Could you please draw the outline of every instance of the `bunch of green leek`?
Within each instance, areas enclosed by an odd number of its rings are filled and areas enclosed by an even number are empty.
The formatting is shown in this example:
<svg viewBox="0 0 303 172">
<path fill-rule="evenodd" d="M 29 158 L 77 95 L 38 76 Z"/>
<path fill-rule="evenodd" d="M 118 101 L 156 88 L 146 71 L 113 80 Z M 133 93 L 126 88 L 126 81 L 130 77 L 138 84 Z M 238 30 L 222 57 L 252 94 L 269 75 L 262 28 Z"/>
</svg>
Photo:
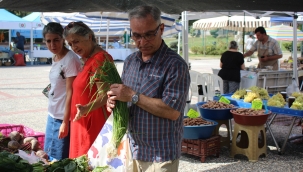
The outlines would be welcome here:
<svg viewBox="0 0 303 172">
<path fill-rule="evenodd" d="M 127 104 L 126 102 L 116 101 L 115 107 L 113 110 L 113 133 L 112 138 L 110 143 L 110 147 L 108 147 L 108 152 L 111 158 L 117 155 L 117 149 L 124 135 L 126 134 L 128 122 L 128 111 Z M 116 66 L 113 61 L 106 59 L 104 62 L 100 63 L 99 67 L 93 76 L 91 76 L 90 81 L 90 88 L 92 88 L 93 84 L 100 83 L 102 87 L 98 87 L 97 93 L 96 97 L 103 95 L 110 89 L 109 87 L 110 85 L 116 83 L 121 85 L 122 81 L 118 72 Z"/>
</svg>

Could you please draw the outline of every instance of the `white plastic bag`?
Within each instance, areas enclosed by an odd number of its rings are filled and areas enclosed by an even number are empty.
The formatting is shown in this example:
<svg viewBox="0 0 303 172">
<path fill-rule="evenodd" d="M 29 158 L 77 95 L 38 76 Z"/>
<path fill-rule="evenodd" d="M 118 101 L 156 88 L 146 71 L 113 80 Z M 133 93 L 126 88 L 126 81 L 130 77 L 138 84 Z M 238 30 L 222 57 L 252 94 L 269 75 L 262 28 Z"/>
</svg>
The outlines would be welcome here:
<svg viewBox="0 0 303 172">
<path fill-rule="evenodd" d="M 46 160 L 37 156 L 36 156 L 34 151 L 31 152 L 31 154 L 29 154 L 22 150 L 18 150 L 18 154 L 16 155 L 18 155 L 23 159 L 28 161 L 30 165 L 31 164 L 38 163 L 40 161 L 42 161 L 46 164 L 48 164 Z"/>
<path fill-rule="evenodd" d="M 118 148 L 118 155 L 114 158 L 109 158 L 107 151 L 107 147 L 110 145 L 110 141 L 112 137 L 113 117 L 113 115 L 111 114 L 104 125 L 100 132 L 87 154 L 89 159 L 89 163 L 92 168 L 108 166 L 110 168 L 106 171 L 115 172 L 133 172 L 133 165 L 132 163 L 133 161 L 129 145 L 129 141 L 126 134 L 124 135 Z"/>
<path fill-rule="evenodd" d="M 292 81 L 292 83 L 288 86 L 286 90 L 288 97 L 290 97 L 291 96 L 293 92 L 300 92 L 300 91 L 295 78 L 293 78 Z"/>
</svg>

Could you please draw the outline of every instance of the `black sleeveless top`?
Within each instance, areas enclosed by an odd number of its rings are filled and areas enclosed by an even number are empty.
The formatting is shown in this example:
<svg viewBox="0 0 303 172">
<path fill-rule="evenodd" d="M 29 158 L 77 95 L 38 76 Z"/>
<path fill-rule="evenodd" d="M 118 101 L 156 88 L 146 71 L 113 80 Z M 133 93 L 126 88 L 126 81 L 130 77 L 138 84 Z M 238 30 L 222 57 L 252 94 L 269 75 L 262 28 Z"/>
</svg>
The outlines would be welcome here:
<svg viewBox="0 0 303 172">
<path fill-rule="evenodd" d="M 222 63 L 222 68 L 219 72 L 218 75 L 224 80 L 231 81 L 240 82 L 241 78 L 240 79 L 240 74 L 241 66 L 244 62 L 244 57 L 242 53 L 238 52 L 227 51 L 223 53 L 220 60 Z"/>
</svg>

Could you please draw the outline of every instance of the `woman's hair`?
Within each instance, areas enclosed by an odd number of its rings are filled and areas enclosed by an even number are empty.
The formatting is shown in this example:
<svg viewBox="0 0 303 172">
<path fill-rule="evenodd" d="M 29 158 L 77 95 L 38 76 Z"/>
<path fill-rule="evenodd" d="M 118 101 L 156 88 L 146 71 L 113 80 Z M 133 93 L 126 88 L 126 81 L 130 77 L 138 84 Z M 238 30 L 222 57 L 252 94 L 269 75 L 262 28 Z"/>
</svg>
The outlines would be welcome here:
<svg viewBox="0 0 303 172">
<path fill-rule="evenodd" d="M 81 36 L 86 37 L 88 38 L 90 34 L 92 36 L 92 40 L 95 44 L 96 40 L 95 35 L 93 31 L 85 24 L 82 22 L 73 22 L 69 23 L 64 29 L 63 36 L 65 38 L 70 34 L 75 34 Z"/>
<path fill-rule="evenodd" d="M 61 24 L 54 22 L 50 22 L 45 26 L 44 26 L 42 34 L 43 34 L 43 38 L 45 38 L 45 35 L 48 33 L 52 34 L 56 34 L 60 36 L 61 38 L 63 34 L 63 30 L 64 30 Z"/>
<path fill-rule="evenodd" d="M 128 12 L 128 17 L 130 21 L 133 18 L 145 18 L 148 16 L 146 15 L 151 15 L 155 21 L 159 24 L 161 23 L 161 12 L 158 7 L 152 6 L 138 6 Z"/>
<path fill-rule="evenodd" d="M 229 49 L 238 49 L 238 45 L 236 41 L 231 41 L 229 47 Z"/>
</svg>

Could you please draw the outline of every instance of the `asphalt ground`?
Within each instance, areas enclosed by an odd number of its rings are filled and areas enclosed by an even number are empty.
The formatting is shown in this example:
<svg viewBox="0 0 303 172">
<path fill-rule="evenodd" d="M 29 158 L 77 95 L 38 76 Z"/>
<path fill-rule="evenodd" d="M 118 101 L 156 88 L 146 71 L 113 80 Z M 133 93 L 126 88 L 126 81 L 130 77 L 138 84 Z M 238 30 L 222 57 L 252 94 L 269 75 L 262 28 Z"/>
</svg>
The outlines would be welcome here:
<svg viewBox="0 0 303 172">
<path fill-rule="evenodd" d="M 36 131 L 44 132 L 47 116 L 47 109 L 48 99 L 42 94 L 42 90 L 49 84 L 48 74 L 52 65 L 47 64 L 31 65 L 28 62 L 27 66 L 0 66 L 0 124 L 21 124 Z M 229 154 L 230 149 L 223 148 L 221 149 L 219 159 L 213 156 L 207 157 L 205 163 L 201 163 L 199 157 L 189 155 L 183 153 L 180 160 L 179 171 L 185 172 L 208 171 L 292 171 L 298 171 L 303 168 L 303 144 L 293 144 L 287 143 L 285 155 L 278 155 L 271 136 L 266 132 L 267 142 L 267 156 L 259 159 L 259 161 L 255 163 L 251 163 L 244 157 L 231 158 Z M 190 60 L 192 69 L 202 73 L 212 73 L 212 68 L 219 68 L 219 59 L 206 59 L 204 60 Z M 288 130 L 288 126 L 272 125 L 272 129 L 279 143 L 282 142 Z M 301 126 L 295 126 L 291 134 L 301 134 Z M 122 61 L 117 61 L 116 63 L 119 73 L 121 74 L 123 63 Z M 257 64 L 257 59 L 253 59 L 253 62 L 245 62 L 247 66 Z"/>
</svg>

